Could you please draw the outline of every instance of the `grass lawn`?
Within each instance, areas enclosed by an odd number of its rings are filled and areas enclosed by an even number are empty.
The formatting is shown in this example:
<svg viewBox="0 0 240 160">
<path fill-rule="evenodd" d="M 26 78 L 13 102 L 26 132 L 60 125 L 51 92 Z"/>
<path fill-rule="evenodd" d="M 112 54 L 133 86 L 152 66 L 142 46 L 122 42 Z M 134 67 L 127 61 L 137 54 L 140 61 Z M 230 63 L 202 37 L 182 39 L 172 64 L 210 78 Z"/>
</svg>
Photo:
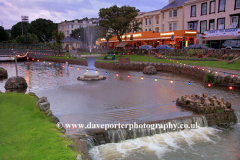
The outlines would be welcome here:
<svg viewBox="0 0 240 160">
<path fill-rule="evenodd" d="M 54 123 L 50 121 L 50 117 L 46 117 L 39 109 L 35 107 L 38 98 L 25 94 L 13 93 L 0 93 L 0 160 L 47 160 L 72 159 L 74 160 L 77 154 L 73 149 L 67 148 L 68 143 L 69 144 L 73 142 L 68 139 L 60 137 L 61 133 L 58 133 L 57 129 Z"/>
</svg>

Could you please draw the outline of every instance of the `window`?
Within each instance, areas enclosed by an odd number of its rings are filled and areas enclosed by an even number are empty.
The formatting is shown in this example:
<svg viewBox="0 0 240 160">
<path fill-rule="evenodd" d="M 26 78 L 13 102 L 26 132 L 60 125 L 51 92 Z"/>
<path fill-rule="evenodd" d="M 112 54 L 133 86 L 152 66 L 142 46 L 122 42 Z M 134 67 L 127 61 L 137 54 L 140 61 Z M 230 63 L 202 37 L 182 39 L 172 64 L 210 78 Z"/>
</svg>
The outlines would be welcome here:
<svg viewBox="0 0 240 160">
<path fill-rule="evenodd" d="M 196 5 L 192 5 L 194 6 L 191 6 L 191 17 L 196 17 Z"/>
<path fill-rule="evenodd" d="M 159 28 L 156 28 L 156 32 L 159 32 Z"/>
<path fill-rule="evenodd" d="M 207 3 L 202 3 L 201 6 L 201 15 L 207 15 Z"/>
<path fill-rule="evenodd" d="M 148 30 L 151 31 L 151 29 Z"/>
<path fill-rule="evenodd" d="M 69 25 L 67 25 L 67 28 L 69 28 Z"/>
<path fill-rule="evenodd" d="M 162 26 L 162 32 L 164 32 L 164 23 Z"/>
<path fill-rule="evenodd" d="M 172 17 L 172 9 L 170 9 L 169 12 L 169 17 Z"/>
<path fill-rule="evenodd" d="M 59 24 L 59 30 L 63 29 L 62 28 L 61 24 L 60 26 Z"/>
<path fill-rule="evenodd" d="M 177 17 L 177 9 L 174 9 L 173 12 L 173 17 Z"/>
<path fill-rule="evenodd" d="M 235 0 L 235 9 L 239 9 L 240 7 L 240 0 Z"/>
<path fill-rule="evenodd" d="M 164 19 L 164 11 L 162 14 L 162 19 Z"/>
<path fill-rule="evenodd" d="M 221 18 L 219 19 L 218 20 L 218 29 L 225 29 L 225 18 Z"/>
<path fill-rule="evenodd" d="M 200 24 L 200 31 L 201 29 L 200 33 L 204 33 L 205 30 L 206 32 L 207 28 L 207 21 L 201 21 Z"/>
<path fill-rule="evenodd" d="M 157 15 L 156 20 L 156 24 L 160 23 L 159 22 L 159 17 Z"/>
<path fill-rule="evenodd" d="M 197 22 L 195 21 L 190 21 L 192 22 L 188 22 L 188 30 L 197 30 Z"/>
<path fill-rule="evenodd" d="M 219 12 L 224 12 L 225 10 L 225 0 L 219 0 Z"/>
<path fill-rule="evenodd" d="M 69 34 L 69 30 L 67 30 L 67 34 Z"/>
<path fill-rule="evenodd" d="M 81 25 L 79 25 L 79 28 L 81 28 Z"/>
<path fill-rule="evenodd" d="M 176 31 L 177 29 L 177 23 L 173 23 L 173 31 Z"/>
<path fill-rule="evenodd" d="M 147 29 L 144 30 L 147 31 Z"/>
<path fill-rule="evenodd" d="M 169 31 L 172 31 L 172 23 L 169 23 Z"/>
<path fill-rule="evenodd" d="M 147 18 L 145 18 L 145 25 L 147 25 Z"/>
<path fill-rule="evenodd" d="M 229 28 L 237 28 L 238 26 L 238 16 L 232 16 L 231 19 L 231 27 Z"/>
<path fill-rule="evenodd" d="M 149 25 L 151 25 L 151 18 L 149 18 Z"/>
<path fill-rule="evenodd" d="M 215 13 L 215 1 L 211 1 L 210 4 L 210 9 L 209 14 Z"/>
<path fill-rule="evenodd" d="M 209 21 L 209 30 L 214 30 L 214 21 L 216 20 L 212 19 L 210 20 Z"/>
<path fill-rule="evenodd" d="M 73 28 L 73 24 L 72 23 L 71 28 Z"/>
</svg>

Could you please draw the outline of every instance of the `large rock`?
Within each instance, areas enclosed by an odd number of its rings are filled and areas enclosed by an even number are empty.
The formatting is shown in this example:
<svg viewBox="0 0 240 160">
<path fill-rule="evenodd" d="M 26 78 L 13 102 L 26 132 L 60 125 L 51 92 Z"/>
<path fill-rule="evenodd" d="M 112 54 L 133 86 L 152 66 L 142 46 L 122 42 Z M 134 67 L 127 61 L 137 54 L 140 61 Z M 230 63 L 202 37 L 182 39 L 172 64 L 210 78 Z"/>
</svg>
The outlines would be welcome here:
<svg viewBox="0 0 240 160">
<path fill-rule="evenodd" d="M 0 67 L 0 77 L 7 77 L 8 76 L 7 71 L 6 69 Z"/>
<path fill-rule="evenodd" d="M 148 65 L 150 66 L 146 66 L 143 71 L 144 74 L 157 74 L 156 68 L 154 66 Z"/>
<path fill-rule="evenodd" d="M 231 101 L 229 100 L 226 102 L 226 106 L 227 108 L 231 108 Z"/>
<path fill-rule="evenodd" d="M 49 102 L 45 102 L 43 103 L 39 103 L 40 110 L 45 112 L 46 111 L 50 109 L 50 103 Z"/>
<path fill-rule="evenodd" d="M 23 89 L 27 88 L 27 84 L 25 79 L 24 78 L 19 76 L 17 76 L 9 78 L 5 84 L 5 88 L 6 90 L 9 89 Z"/>
</svg>

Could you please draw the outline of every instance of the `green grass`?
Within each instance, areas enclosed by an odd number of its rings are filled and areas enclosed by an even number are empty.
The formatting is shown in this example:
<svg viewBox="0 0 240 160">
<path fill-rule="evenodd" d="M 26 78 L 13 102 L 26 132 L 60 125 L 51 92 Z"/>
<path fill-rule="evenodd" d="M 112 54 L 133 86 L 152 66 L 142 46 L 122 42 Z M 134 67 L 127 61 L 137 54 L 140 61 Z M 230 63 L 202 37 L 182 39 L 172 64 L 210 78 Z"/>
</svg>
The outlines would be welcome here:
<svg viewBox="0 0 240 160">
<path fill-rule="evenodd" d="M 53 56 L 46 56 L 43 58 L 48 58 L 61 59 L 72 59 L 85 60 L 81 58 L 75 58 L 73 56 L 69 56 L 71 55 L 67 52 L 66 52 L 62 55 L 64 56 L 57 56 L 59 55 Z M 80 57 L 80 55 L 78 56 Z M 70 58 L 67 58 L 68 57 Z"/>
<path fill-rule="evenodd" d="M 61 133 L 58 133 L 57 129 L 54 123 L 50 121 L 50 117 L 46 117 L 39 109 L 35 107 L 37 101 L 37 97 L 33 97 L 28 94 L 10 93 L 0 93 L 0 159 L 3 160 L 48 160 L 71 159 L 75 159 L 77 153 L 73 149 L 67 148 L 68 144 L 72 143 L 72 141 L 68 139 L 60 137 Z"/>
</svg>

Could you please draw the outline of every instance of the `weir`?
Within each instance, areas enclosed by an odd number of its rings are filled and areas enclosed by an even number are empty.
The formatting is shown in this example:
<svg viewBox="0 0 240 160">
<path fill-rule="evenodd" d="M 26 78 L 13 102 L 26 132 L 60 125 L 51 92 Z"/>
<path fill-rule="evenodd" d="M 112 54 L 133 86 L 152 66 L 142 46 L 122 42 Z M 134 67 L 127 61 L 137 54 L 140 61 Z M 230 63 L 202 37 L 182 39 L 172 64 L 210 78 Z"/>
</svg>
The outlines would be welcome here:
<svg viewBox="0 0 240 160">
<path fill-rule="evenodd" d="M 105 131 L 100 130 L 96 130 L 91 133 L 89 132 L 87 136 L 86 135 L 89 150 L 95 146 L 108 143 L 117 143 L 130 139 L 134 139 L 142 137 L 151 136 L 155 135 L 156 134 L 160 134 L 174 132 L 179 132 L 183 130 L 197 129 L 199 127 L 208 127 L 208 124 L 205 116 L 196 116 L 198 117 L 193 117 L 183 118 L 179 119 L 167 120 L 160 122 L 154 124 L 155 126 L 152 124 L 149 124 L 149 127 L 143 128 L 143 124 L 138 124 L 138 126 L 133 126 L 130 128 L 125 128 L 113 129 Z"/>
</svg>

